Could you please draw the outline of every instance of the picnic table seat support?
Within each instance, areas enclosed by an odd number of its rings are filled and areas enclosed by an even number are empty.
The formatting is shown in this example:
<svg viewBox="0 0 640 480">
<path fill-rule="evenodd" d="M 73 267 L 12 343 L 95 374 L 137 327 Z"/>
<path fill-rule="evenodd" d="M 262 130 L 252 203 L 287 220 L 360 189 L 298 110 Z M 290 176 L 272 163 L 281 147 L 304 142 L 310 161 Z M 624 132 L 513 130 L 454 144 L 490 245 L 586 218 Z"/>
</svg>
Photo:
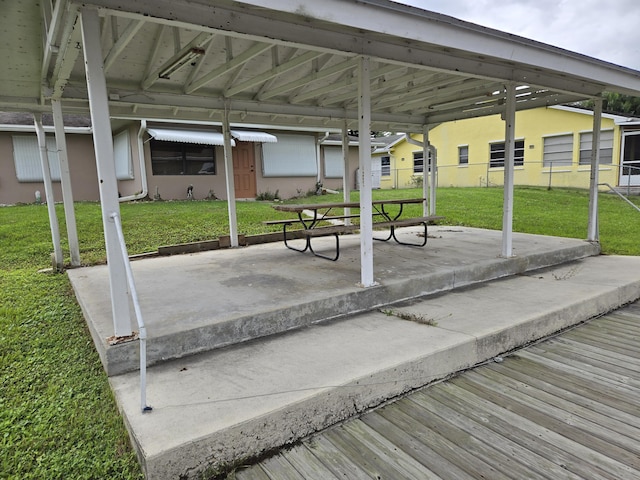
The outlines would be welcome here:
<svg viewBox="0 0 640 480">
<path fill-rule="evenodd" d="M 427 216 L 423 217 L 419 217 L 400 220 L 397 219 L 384 222 L 373 223 L 373 228 L 390 228 L 389 235 L 385 238 L 373 237 L 374 240 L 383 241 L 387 241 L 393 238 L 398 244 L 408 246 L 423 247 L 427 244 L 428 238 L 428 224 L 434 221 L 445 218 L 441 216 Z M 424 236 L 423 241 L 418 243 L 406 242 L 399 240 L 396 235 L 395 229 L 400 227 L 413 226 L 417 225 L 422 225 L 424 228 Z"/>
</svg>

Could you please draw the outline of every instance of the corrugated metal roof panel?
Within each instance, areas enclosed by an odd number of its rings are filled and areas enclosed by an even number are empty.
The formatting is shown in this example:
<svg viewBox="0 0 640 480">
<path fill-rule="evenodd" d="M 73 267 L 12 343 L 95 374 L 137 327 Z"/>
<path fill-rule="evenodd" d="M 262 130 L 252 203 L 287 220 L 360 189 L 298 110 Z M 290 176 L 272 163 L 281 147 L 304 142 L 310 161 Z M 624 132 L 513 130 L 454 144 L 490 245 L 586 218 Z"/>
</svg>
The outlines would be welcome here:
<svg viewBox="0 0 640 480">
<path fill-rule="evenodd" d="M 147 131 L 154 139 L 162 141 L 168 141 L 188 143 L 208 145 L 224 145 L 224 138 L 222 134 L 217 132 L 170 129 L 148 128 Z M 231 145 L 235 147 L 235 141 L 231 138 Z"/>
<path fill-rule="evenodd" d="M 240 141 L 252 142 L 265 143 L 277 143 L 277 137 L 274 135 L 265 132 L 257 131 L 235 130 L 231 130 L 231 135 L 236 139 Z"/>
</svg>

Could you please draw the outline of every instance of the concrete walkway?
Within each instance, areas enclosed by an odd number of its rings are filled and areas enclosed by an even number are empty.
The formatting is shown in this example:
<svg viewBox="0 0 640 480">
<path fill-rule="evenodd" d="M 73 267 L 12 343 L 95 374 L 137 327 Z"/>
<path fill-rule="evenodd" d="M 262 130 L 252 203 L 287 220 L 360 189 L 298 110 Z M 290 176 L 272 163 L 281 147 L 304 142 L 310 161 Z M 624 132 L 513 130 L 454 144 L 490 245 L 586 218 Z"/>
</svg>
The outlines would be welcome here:
<svg viewBox="0 0 640 480">
<path fill-rule="evenodd" d="M 158 340 L 154 367 L 148 370 L 148 399 L 154 411 L 141 414 L 137 371 L 111 376 L 111 384 L 146 473 L 149 479 L 192 478 L 203 472 L 212 473 L 291 442 L 411 390 L 639 298 L 640 294 L 640 257 L 592 256 L 598 248 L 588 243 L 570 239 L 524 235 L 514 235 L 515 258 L 500 259 L 500 232 L 464 228 L 434 227 L 427 248 L 420 249 L 375 243 L 375 266 L 380 285 L 366 290 L 359 287 L 358 238 L 343 238 L 341 260 L 331 262 L 286 250 L 281 243 L 134 262 L 134 271 L 151 337 L 173 345 L 167 356 L 182 357 L 161 361 L 163 344 Z M 110 317 L 104 266 L 68 272 L 96 339 L 104 361 L 110 357 L 104 340 L 109 332 Z M 211 341 L 207 348 L 200 348 L 208 332 L 223 331 L 216 323 L 233 333 L 222 342 Z M 195 349 L 183 343 L 192 339 L 198 345 Z"/>
</svg>

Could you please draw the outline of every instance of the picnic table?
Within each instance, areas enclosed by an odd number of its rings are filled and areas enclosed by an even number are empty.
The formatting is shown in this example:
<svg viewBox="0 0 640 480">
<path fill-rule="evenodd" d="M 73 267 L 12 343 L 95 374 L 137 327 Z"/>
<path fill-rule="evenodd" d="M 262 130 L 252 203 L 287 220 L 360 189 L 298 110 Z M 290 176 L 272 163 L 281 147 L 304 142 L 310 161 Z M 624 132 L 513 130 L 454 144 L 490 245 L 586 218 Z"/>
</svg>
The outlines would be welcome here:
<svg viewBox="0 0 640 480">
<path fill-rule="evenodd" d="M 339 235 L 347 233 L 351 233 L 360 228 L 360 224 L 351 224 L 349 219 L 360 219 L 360 213 L 350 214 L 345 214 L 344 209 L 349 208 L 360 209 L 360 202 L 334 202 L 330 203 L 294 204 L 276 204 L 272 206 L 275 210 L 297 214 L 297 218 L 264 221 L 269 225 L 281 224 L 283 228 L 283 239 L 286 247 L 299 252 L 309 251 L 316 256 L 334 261 L 338 260 L 340 252 Z M 374 236 L 373 240 L 386 241 L 393 239 L 397 244 L 419 247 L 424 247 L 427 243 L 427 225 L 445 217 L 435 215 L 407 218 L 402 218 L 405 205 L 423 203 L 425 198 L 411 198 L 407 199 L 396 199 L 376 200 L 372 201 L 373 229 L 389 228 L 389 234 L 383 238 Z M 396 235 L 396 228 L 421 225 L 425 228 L 422 242 L 412 243 L 401 241 Z M 331 256 L 325 255 L 314 250 L 312 244 L 311 238 L 323 236 L 335 236 L 335 255 Z M 301 225 L 303 229 L 294 231 L 306 239 L 304 248 L 299 248 L 291 244 L 287 228 L 295 224 Z M 339 221 L 343 223 L 334 224 Z"/>
</svg>

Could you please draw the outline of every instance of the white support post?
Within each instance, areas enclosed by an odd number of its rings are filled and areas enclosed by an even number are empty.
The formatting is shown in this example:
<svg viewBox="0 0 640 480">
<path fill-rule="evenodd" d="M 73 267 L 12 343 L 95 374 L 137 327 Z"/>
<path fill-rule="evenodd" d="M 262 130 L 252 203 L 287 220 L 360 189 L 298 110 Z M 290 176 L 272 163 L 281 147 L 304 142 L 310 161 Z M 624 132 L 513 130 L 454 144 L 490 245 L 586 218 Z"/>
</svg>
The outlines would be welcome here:
<svg viewBox="0 0 640 480">
<path fill-rule="evenodd" d="M 125 262 L 112 214 L 120 215 L 120 210 L 109 112 L 108 97 L 100 44 L 100 18 L 96 9 L 85 7 L 80 12 L 84 58 L 96 161 L 108 266 L 109 274 L 114 331 L 115 337 L 126 337 L 132 334 L 129 296 L 125 266 Z"/>
<path fill-rule="evenodd" d="M 76 222 L 69 164 L 67 152 L 67 147 L 61 103 L 58 99 L 52 99 L 53 122 L 55 130 L 55 134 L 61 177 L 61 185 L 63 201 L 71 261 L 71 266 L 80 266 L 81 260 L 80 261 L 79 245 Z"/>
<path fill-rule="evenodd" d="M 361 286 L 366 287 L 377 285 L 374 280 L 373 263 L 372 188 L 371 141 L 370 137 L 371 127 L 370 69 L 370 57 L 360 57 L 358 63 L 359 91 L 358 107 L 359 115 L 359 164 L 360 186 L 360 226 L 361 254 Z"/>
<path fill-rule="evenodd" d="M 233 162 L 229 116 L 229 106 L 225 103 L 223 123 L 224 156 L 225 164 L 225 175 L 227 192 L 228 212 L 230 232 L 230 243 L 231 247 L 239 247 L 237 222 L 236 203 Z"/>
<path fill-rule="evenodd" d="M 349 179 L 349 143 L 347 119 L 345 117 L 342 129 L 342 144 L 343 166 L 343 202 L 350 202 L 351 186 Z M 351 209 L 347 207 L 344 210 L 344 215 L 346 216 L 350 215 Z M 345 224 L 351 224 L 351 218 L 345 218 Z"/>
<path fill-rule="evenodd" d="M 425 216 L 429 215 L 430 207 L 431 209 L 430 200 L 430 193 L 429 170 L 429 130 L 428 125 L 423 125 L 423 139 L 422 143 L 423 153 L 423 198 L 425 199 L 423 203 L 423 215 Z"/>
<path fill-rule="evenodd" d="M 56 270 L 61 271 L 64 263 L 61 245 L 59 227 L 55 206 L 55 202 L 51 177 L 46 141 L 46 137 L 42 123 L 41 114 L 34 114 L 34 121 L 39 149 L 47 207 L 54 251 L 54 256 L 53 261 Z"/>
<path fill-rule="evenodd" d="M 589 212 L 588 231 L 588 241 L 599 242 L 598 200 L 599 167 L 600 159 L 600 149 L 601 123 L 603 103 L 603 99 L 599 97 L 594 99 L 593 133 L 592 140 L 591 165 L 590 182 Z"/>
<path fill-rule="evenodd" d="M 515 129 L 515 84 L 511 83 L 506 85 L 506 106 L 504 119 L 505 121 L 505 148 L 504 183 L 502 243 L 502 256 L 508 258 L 513 256 L 512 236 L 513 220 L 513 202 L 514 180 Z"/>
<path fill-rule="evenodd" d="M 434 146 L 429 145 L 430 154 L 430 188 L 429 211 L 429 215 L 436 215 L 436 191 L 438 170 L 437 157 L 437 151 Z"/>
</svg>

